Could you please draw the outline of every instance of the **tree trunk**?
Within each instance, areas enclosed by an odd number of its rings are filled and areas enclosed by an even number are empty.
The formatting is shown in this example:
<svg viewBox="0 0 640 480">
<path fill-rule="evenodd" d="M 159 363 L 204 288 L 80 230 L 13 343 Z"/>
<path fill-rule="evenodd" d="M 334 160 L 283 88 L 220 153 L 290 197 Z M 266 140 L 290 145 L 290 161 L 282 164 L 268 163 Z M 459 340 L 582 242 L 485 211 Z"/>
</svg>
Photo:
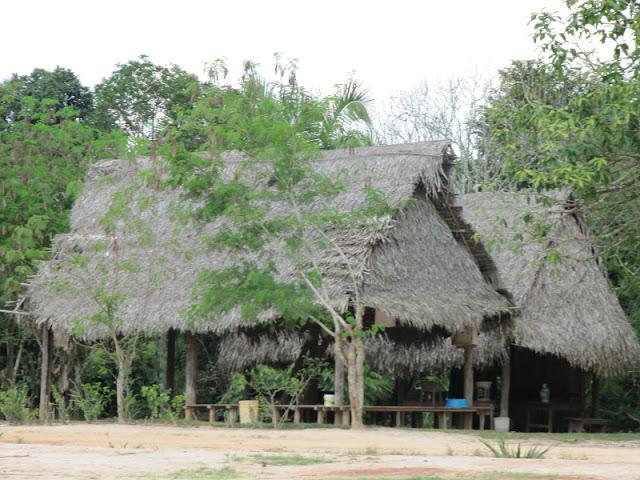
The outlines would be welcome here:
<svg viewBox="0 0 640 480">
<path fill-rule="evenodd" d="M 50 328 L 45 326 L 42 330 L 41 347 L 41 377 L 40 392 L 39 415 L 39 419 L 42 421 L 47 421 L 49 417 L 49 404 L 51 392 L 51 366 L 52 360 L 53 334 Z"/>
<path fill-rule="evenodd" d="M 197 364 L 198 345 L 196 336 L 190 332 L 186 332 L 186 349 L 185 386 L 186 404 L 191 405 L 196 403 Z M 186 411 L 188 416 L 191 410 L 187 409 Z M 193 418 L 187 418 L 187 420 L 193 420 Z"/>
<path fill-rule="evenodd" d="M 116 382 L 116 389 L 117 411 L 118 423 L 127 423 L 127 413 L 125 405 L 125 394 L 128 375 L 126 361 L 118 356 L 118 370 Z"/>
<path fill-rule="evenodd" d="M 343 352 L 346 350 L 348 388 L 349 386 L 349 396 L 351 416 L 351 427 L 354 429 L 360 429 L 364 427 L 363 420 L 364 390 L 364 362 L 365 358 L 362 338 L 352 337 L 349 342 L 344 344 Z"/>
<path fill-rule="evenodd" d="M 165 389 L 169 391 L 171 397 L 175 396 L 175 367 L 176 359 L 175 352 L 177 331 L 172 328 L 167 332 L 166 339 L 166 358 L 165 381 Z"/>
<path fill-rule="evenodd" d="M 509 417 L 509 403 L 510 391 L 511 369 L 511 357 L 510 346 L 507 346 L 507 354 L 502 364 L 501 379 L 500 408 L 500 417 Z"/>
<path fill-rule="evenodd" d="M 345 385 L 344 382 L 345 378 L 344 371 L 344 364 L 341 358 L 337 353 L 338 349 L 342 349 L 342 344 L 343 340 L 338 333 L 335 342 L 335 346 L 336 352 L 334 356 L 335 361 L 334 364 L 334 388 L 335 402 L 336 406 L 344 406 L 344 390 Z"/>
</svg>

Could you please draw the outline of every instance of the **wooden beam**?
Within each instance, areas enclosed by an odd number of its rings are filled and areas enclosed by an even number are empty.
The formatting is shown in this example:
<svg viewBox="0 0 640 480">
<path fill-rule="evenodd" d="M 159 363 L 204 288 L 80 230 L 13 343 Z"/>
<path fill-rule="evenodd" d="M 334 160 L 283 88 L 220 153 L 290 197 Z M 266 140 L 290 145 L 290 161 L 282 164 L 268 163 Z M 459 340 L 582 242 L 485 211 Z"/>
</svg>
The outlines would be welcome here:
<svg viewBox="0 0 640 480">
<path fill-rule="evenodd" d="M 168 331 L 166 335 L 166 357 L 165 380 L 164 388 L 169 391 L 172 398 L 175 394 L 175 375 L 176 353 L 176 341 L 177 333 L 175 329 L 171 328 Z"/>
<path fill-rule="evenodd" d="M 507 353 L 502 365 L 501 376 L 500 408 L 500 417 L 509 417 L 509 404 L 510 392 L 511 370 L 511 357 L 510 344 L 507 348 Z"/>
<path fill-rule="evenodd" d="M 591 399 L 591 418 L 598 418 L 600 407 L 600 379 L 594 372 L 592 376 Z"/>
<path fill-rule="evenodd" d="M 53 343 L 53 332 L 48 326 L 42 326 L 41 351 L 41 371 L 40 392 L 39 415 L 40 421 L 47 421 L 49 418 L 49 406 L 51 391 L 51 370 Z"/>
<path fill-rule="evenodd" d="M 196 398 L 197 370 L 197 363 L 198 345 L 196 335 L 188 331 L 186 334 L 186 354 L 185 377 L 185 386 L 186 404 L 188 405 L 197 403 Z M 188 409 L 186 411 L 186 419 L 191 421 L 195 419 L 192 411 Z"/>
</svg>

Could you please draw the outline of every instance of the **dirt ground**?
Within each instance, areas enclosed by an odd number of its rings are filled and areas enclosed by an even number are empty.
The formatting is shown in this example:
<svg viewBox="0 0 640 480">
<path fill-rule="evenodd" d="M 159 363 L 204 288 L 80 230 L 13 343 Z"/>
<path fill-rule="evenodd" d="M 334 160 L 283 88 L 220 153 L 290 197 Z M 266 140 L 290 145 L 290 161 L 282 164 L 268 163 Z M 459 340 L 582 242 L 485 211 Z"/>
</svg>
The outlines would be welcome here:
<svg viewBox="0 0 640 480">
<path fill-rule="evenodd" d="M 384 428 L 369 428 L 363 431 L 332 429 L 283 430 L 169 426 L 96 424 L 75 423 L 55 426 L 0 426 L 0 478 L 17 479 L 172 479 L 346 479 L 417 478 L 432 477 L 495 480 L 530 478 L 640 480 L 640 440 L 611 442 L 597 441 L 566 442 L 548 439 L 509 440 L 512 445 L 520 443 L 524 449 L 536 446 L 551 448 L 543 460 L 493 458 L 476 435 Z"/>
</svg>

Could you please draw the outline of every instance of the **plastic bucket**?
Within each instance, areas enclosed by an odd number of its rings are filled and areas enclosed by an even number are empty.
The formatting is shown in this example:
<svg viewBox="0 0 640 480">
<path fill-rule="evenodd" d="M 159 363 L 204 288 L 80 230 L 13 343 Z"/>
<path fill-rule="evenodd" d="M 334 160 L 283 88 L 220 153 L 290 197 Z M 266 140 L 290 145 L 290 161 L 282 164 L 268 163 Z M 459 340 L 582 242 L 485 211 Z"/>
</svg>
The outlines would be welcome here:
<svg viewBox="0 0 640 480">
<path fill-rule="evenodd" d="M 508 432 L 510 427 L 510 418 L 508 417 L 495 417 L 494 420 L 494 427 L 495 431 L 504 432 Z"/>
<path fill-rule="evenodd" d="M 467 401 L 465 400 L 467 399 L 462 399 L 450 398 L 445 401 L 445 407 L 448 408 L 466 408 L 469 406 Z"/>
<path fill-rule="evenodd" d="M 258 400 L 240 400 L 239 403 L 239 411 L 240 423 L 246 424 L 250 424 L 257 423 L 258 415 L 259 404 Z"/>
<path fill-rule="evenodd" d="M 324 406 L 335 406 L 335 394 L 331 393 L 327 393 L 323 395 L 323 398 Z"/>
</svg>

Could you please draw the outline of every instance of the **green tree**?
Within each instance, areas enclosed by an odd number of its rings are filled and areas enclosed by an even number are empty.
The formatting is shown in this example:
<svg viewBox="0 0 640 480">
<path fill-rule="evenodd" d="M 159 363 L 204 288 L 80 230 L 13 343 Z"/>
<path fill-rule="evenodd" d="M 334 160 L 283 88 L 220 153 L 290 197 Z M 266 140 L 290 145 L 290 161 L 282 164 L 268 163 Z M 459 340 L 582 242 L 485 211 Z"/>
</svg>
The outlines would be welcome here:
<svg viewBox="0 0 640 480">
<path fill-rule="evenodd" d="M 106 135 L 96 130 L 83 121 L 81 112 L 75 108 L 76 100 L 83 98 L 86 91 L 71 72 L 61 69 L 50 72 L 37 68 L 30 77 L 15 77 L 0 84 L 0 308 L 4 309 L 8 301 L 21 310 L 21 296 L 29 276 L 34 275 L 37 261 L 49 258 L 52 237 L 68 230 L 68 214 L 89 164 L 98 157 L 119 157 L 127 141 L 119 130 Z M 3 385 L 13 383 L 21 366 L 35 365 L 28 360 L 38 353 L 31 351 L 35 344 L 30 329 L 18 326 L 13 315 L 0 313 L 0 341 L 6 344 L 6 362 L 0 380 Z M 55 79 L 62 79 L 57 87 L 51 83 Z M 43 95 L 56 95 L 55 99 Z"/>
<path fill-rule="evenodd" d="M 516 63 L 502 74 L 501 85 L 481 117 L 480 125 L 491 155 L 497 157 L 499 171 L 514 187 L 529 187 L 537 190 L 560 189 L 570 190 L 585 207 L 595 242 L 607 264 L 623 305 L 637 325 L 640 292 L 639 219 L 640 213 L 640 138 L 638 131 L 640 120 L 640 10 L 636 0 L 566 0 L 569 13 L 564 19 L 546 11 L 533 15 L 534 39 L 542 48 L 543 55 L 539 62 Z M 637 372 L 619 380 L 627 387 L 616 387 L 614 380 L 605 389 L 610 400 L 616 399 L 615 394 L 638 382 Z M 634 413 L 620 411 L 638 419 L 638 398 L 616 398 Z"/>
<path fill-rule="evenodd" d="M 363 338 L 367 333 L 363 324 L 364 306 L 360 301 L 358 279 L 352 274 L 350 290 L 353 308 L 350 313 L 338 311 L 323 282 L 325 275 L 320 258 L 329 250 L 344 258 L 347 273 L 351 268 L 350 261 L 339 243 L 326 232 L 370 227 L 369 215 L 379 214 L 384 207 L 375 202 L 380 199 L 372 192 L 363 192 L 368 200 L 363 208 L 345 212 L 337 211 L 330 201 L 345 188 L 339 171 L 334 175 L 322 175 L 313 165 L 326 138 L 324 122 L 328 115 L 327 103 L 313 97 L 297 85 L 294 72 L 282 73 L 280 81 L 268 82 L 258 75 L 253 65 L 247 65 L 241 88 L 215 87 L 193 110 L 191 118 L 184 120 L 184 124 L 196 125 L 186 140 L 200 137 L 200 146 L 208 154 L 193 154 L 185 150 L 178 134 L 165 148 L 171 161 L 174 181 L 184 187 L 190 195 L 204 202 L 195 214 L 206 222 L 222 218 L 230 224 L 211 239 L 211 245 L 233 261 L 229 268 L 205 272 L 200 278 L 191 314 L 197 318 L 212 318 L 239 307 L 245 320 L 254 320 L 267 310 L 275 310 L 288 328 L 303 328 L 314 323 L 336 341 L 336 354 L 347 368 L 353 427 L 361 427 L 364 389 L 364 353 Z M 246 154 L 245 160 L 226 164 L 223 151 L 238 150 Z M 277 266 L 283 257 L 287 263 L 287 273 Z"/>
<path fill-rule="evenodd" d="M 124 64 L 119 64 L 111 76 L 97 85 L 95 90 L 96 104 L 96 123 L 100 128 L 109 129 L 116 126 L 123 129 L 132 136 L 144 138 L 156 142 L 162 129 L 171 124 L 175 124 L 177 117 L 182 110 L 189 109 L 194 101 L 198 98 L 200 85 L 196 76 L 188 73 L 176 65 L 164 66 L 154 64 L 145 55 Z"/>
<path fill-rule="evenodd" d="M 82 85 L 77 76 L 70 70 L 57 66 L 52 72 L 41 68 L 35 68 L 31 74 L 22 76 L 15 74 L 0 87 L 0 121 L 11 123 L 22 119 L 22 115 L 32 113 L 32 108 L 37 111 L 56 110 L 62 110 L 68 107 L 72 108 L 76 113 L 77 119 L 87 119 L 93 110 L 93 96 L 89 88 Z M 27 97 L 33 98 L 34 102 L 31 109 L 25 110 L 22 100 Z M 54 117 L 49 119 L 63 121 Z"/>
</svg>

